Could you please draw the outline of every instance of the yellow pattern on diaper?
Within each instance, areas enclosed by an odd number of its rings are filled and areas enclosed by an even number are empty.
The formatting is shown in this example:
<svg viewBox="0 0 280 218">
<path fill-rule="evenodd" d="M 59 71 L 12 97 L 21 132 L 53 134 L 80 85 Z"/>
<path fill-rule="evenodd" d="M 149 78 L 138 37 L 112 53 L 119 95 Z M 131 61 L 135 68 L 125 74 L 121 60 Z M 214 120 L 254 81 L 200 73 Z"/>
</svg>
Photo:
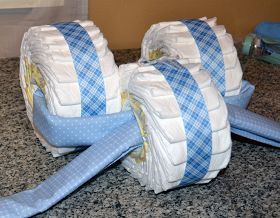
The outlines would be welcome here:
<svg viewBox="0 0 280 218">
<path fill-rule="evenodd" d="M 125 91 L 121 93 L 121 102 L 122 110 L 125 111 L 129 108 L 130 108 L 129 101 L 129 93 L 126 91 Z"/>
<path fill-rule="evenodd" d="M 148 136 L 146 130 L 146 120 L 145 115 L 141 107 L 141 104 L 131 95 L 127 92 L 123 92 L 121 95 L 122 103 L 122 108 L 128 108 L 130 106 L 133 110 L 134 113 L 142 136 L 144 141 L 143 146 L 141 149 L 137 149 L 134 151 L 130 153 L 130 157 L 134 159 L 135 159 L 136 163 L 140 163 L 145 161 L 146 159 L 146 154 L 148 150 L 149 145 L 147 141 Z"/>
<path fill-rule="evenodd" d="M 24 58 L 25 76 L 24 74 L 26 89 L 25 87 L 25 92 L 30 106 L 33 107 L 33 94 L 35 90 L 35 85 L 37 85 L 42 91 L 45 95 L 45 88 L 46 84 L 42 76 L 40 71 L 36 65 L 29 62 L 27 58 Z"/>
<path fill-rule="evenodd" d="M 149 59 L 150 61 L 155 60 L 160 58 L 165 54 L 159 49 L 153 49 L 155 50 L 150 50 L 149 53 Z"/>
</svg>

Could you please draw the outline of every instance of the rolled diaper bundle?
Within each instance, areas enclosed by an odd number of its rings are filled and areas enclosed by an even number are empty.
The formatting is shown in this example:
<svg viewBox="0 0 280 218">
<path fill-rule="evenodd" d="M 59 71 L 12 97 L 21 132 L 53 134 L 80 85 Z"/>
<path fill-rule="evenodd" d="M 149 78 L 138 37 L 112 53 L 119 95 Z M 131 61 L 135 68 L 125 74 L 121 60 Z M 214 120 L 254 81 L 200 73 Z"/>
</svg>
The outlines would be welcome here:
<svg viewBox="0 0 280 218">
<path fill-rule="evenodd" d="M 253 125 L 244 125 L 240 116 L 234 117 L 240 111 L 242 119 L 244 112 L 228 106 L 230 114 L 222 96 L 234 96 L 251 93 L 241 83 L 242 72 L 227 77 L 224 58 L 226 53 L 220 46 L 220 39 L 206 23 L 211 21 L 193 20 L 181 22 L 196 34 L 193 41 L 199 50 L 199 56 L 194 56 L 195 62 L 189 57 L 179 60 L 164 58 L 151 62 L 135 63 L 121 66 L 118 74 L 110 51 L 98 47 L 99 30 L 90 22 L 71 22 L 31 28 L 24 38 L 22 47 L 21 68 L 21 85 L 23 90 L 29 117 L 34 127 L 43 139 L 48 139 L 48 146 L 56 143 L 64 149 L 72 143 L 76 146 L 92 145 L 71 162 L 41 184 L 34 188 L 8 197 L 0 198 L 0 217 L 22 217 L 31 216 L 48 209 L 104 169 L 121 158 L 124 167 L 149 190 L 153 190 L 157 193 L 174 188 L 193 184 L 206 183 L 215 178 L 220 170 L 226 167 L 230 159 L 231 149 L 230 129 L 228 116 L 235 129 L 248 135 Z M 254 137 L 263 131 L 264 133 L 260 138 L 278 143 L 279 126 L 275 124 L 272 132 L 259 130 L 252 133 Z M 254 116 L 246 112 L 245 124 Z M 156 58 L 166 50 L 155 50 Z M 102 65 L 102 58 L 108 54 L 108 60 Z M 117 113 L 121 108 L 121 101 L 124 112 Z M 247 105 L 248 95 L 242 104 Z M 120 89 L 123 93 L 120 100 Z M 269 120 L 267 127 L 272 126 Z"/>
<path fill-rule="evenodd" d="M 75 148 L 60 147 L 54 146 L 47 141 L 37 130 L 38 126 L 34 125 L 33 112 L 33 98 L 34 94 L 38 89 L 43 92 L 48 110 L 52 115 L 57 115 L 61 117 L 87 117 L 96 115 L 109 114 L 119 112 L 121 108 L 120 93 L 118 79 L 119 81 L 118 69 L 114 61 L 113 53 L 107 47 L 107 41 L 103 36 L 99 28 L 90 21 L 75 21 L 72 22 L 33 27 L 28 30 L 24 35 L 21 48 L 20 77 L 20 81 L 26 105 L 28 117 L 35 128 L 35 133 L 40 139 L 43 145 L 56 156 L 74 150 Z"/>
<path fill-rule="evenodd" d="M 199 183 L 205 183 L 216 177 L 219 171 L 227 166 L 231 152 L 231 141 L 227 110 L 222 98 L 206 71 L 201 71 L 199 65 L 187 65 L 184 61 L 180 63 L 175 60 L 167 60 L 163 59 L 149 64 L 139 64 L 125 65 L 120 68 L 130 72 L 124 72 L 125 77 L 120 82 L 127 85 L 126 91 L 123 95 L 129 102 L 136 118 L 131 117 L 123 124 L 100 139 L 70 163 L 37 187 L 14 195 L 10 197 L 0 198 L 0 207 L 5 209 L 0 211 L 0 216 L 12 217 L 17 216 L 30 216 L 49 208 L 99 172 L 119 159 L 124 157 L 123 164 L 148 190 L 152 189 L 157 193 L 174 188 Z"/>
<path fill-rule="evenodd" d="M 176 187 L 197 183 L 206 183 L 215 178 L 220 170 L 226 167 L 230 159 L 231 147 L 230 126 L 229 126 L 227 109 L 222 97 L 216 88 L 209 75 L 205 70 L 201 70 L 199 64 L 188 64 L 188 60 L 170 60 L 165 59 L 146 64 L 129 64 L 120 66 L 120 75 L 125 75 L 121 80 L 122 88 L 128 94 L 130 103 L 137 118 L 144 140 L 144 146 L 139 148 L 123 160 L 123 164 L 126 169 L 145 186 L 147 190 L 153 190 L 157 193 Z"/>
<path fill-rule="evenodd" d="M 246 81 L 242 81 L 242 70 L 237 55 L 231 35 L 228 34 L 223 26 L 216 25 L 216 18 L 209 19 L 205 18 L 195 19 L 168 22 L 164 22 L 153 25 L 147 32 L 142 42 L 141 60 L 143 62 L 160 58 L 161 56 L 177 58 L 185 58 L 190 63 L 201 63 L 202 67 L 209 72 L 213 81 L 227 103 L 232 132 L 247 138 L 275 146 L 280 147 L 280 124 L 267 118 L 261 116 L 245 110 L 254 91 L 254 86 Z"/>
<path fill-rule="evenodd" d="M 226 32 L 225 26 L 216 24 L 217 19 L 215 18 L 208 19 L 204 17 L 198 20 L 187 20 L 167 22 L 163 22 L 152 25 L 143 38 L 141 50 L 141 60 L 144 61 L 153 60 L 163 56 L 165 56 L 182 59 L 186 59 L 190 63 L 201 63 L 202 67 L 206 69 L 210 74 L 215 84 L 221 93 L 226 96 L 230 96 L 239 94 L 241 86 L 243 73 L 241 67 L 233 41 L 232 36 Z M 222 71 L 223 75 L 219 77 L 218 71 Z M 203 40 L 202 36 L 206 36 Z M 212 63 L 208 63 L 210 59 Z"/>
</svg>

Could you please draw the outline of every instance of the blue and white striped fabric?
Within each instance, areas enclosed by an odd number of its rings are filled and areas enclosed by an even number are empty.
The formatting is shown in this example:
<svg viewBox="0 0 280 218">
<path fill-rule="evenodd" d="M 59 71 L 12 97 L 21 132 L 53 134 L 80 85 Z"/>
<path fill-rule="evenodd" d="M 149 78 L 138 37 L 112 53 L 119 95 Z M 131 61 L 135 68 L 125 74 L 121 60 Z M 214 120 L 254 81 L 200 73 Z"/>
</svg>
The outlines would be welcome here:
<svg viewBox="0 0 280 218">
<path fill-rule="evenodd" d="M 205 176 L 208 171 L 212 152 L 212 134 L 208 111 L 201 92 L 196 82 L 188 70 L 183 66 L 174 60 L 160 60 L 152 64 L 154 67 L 162 73 L 172 89 L 176 98 L 181 111 L 181 115 L 184 123 L 187 145 L 187 161 L 184 176 L 179 186 L 183 186 L 195 183 L 201 180 Z"/>
<path fill-rule="evenodd" d="M 94 176 L 130 152 L 143 144 L 143 142 L 138 125 L 134 117 L 133 116 L 130 120 L 102 138 L 97 142 L 82 153 L 71 162 L 57 172 L 35 188 L 12 195 L 12 196 L 0 198 L 0 218 L 28 217 L 44 211 L 52 206 L 65 197 Z"/>
<path fill-rule="evenodd" d="M 185 24 L 189 30 L 195 40 L 199 50 L 201 58 L 202 66 L 210 73 L 211 77 L 215 84 L 218 89 L 223 97 L 225 94 L 225 69 L 224 60 L 221 48 L 219 42 L 215 33 L 208 24 L 204 21 L 196 19 L 191 19 L 189 20 L 182 20 L 181 22 Z"/>
<path fill-rule="evenodd" d="M 234 105 L 228 104 L 227 103 L 227 107 L 229 112 L 229 119 L 231 126 L 231 132 L 244 137 L 267 144 L 277 147 L 280 147 L 280 123 L 267 118 Z"/>
<path fill-rule="evenodd" d="M 75 22 L 67 22 L 61 23 L 53 24 L 63 35 L 69 47 L 72 57 L 74 65 L 78 78 L 80 88 L 81 98 L 81 116 L 91 116 L 98 115 L 106 113 L 106 98 L 103 77 L 100 65 L 98 56 L 94 45 L 90 37 L 85 29 L 79 24 Z"/>
</svg>

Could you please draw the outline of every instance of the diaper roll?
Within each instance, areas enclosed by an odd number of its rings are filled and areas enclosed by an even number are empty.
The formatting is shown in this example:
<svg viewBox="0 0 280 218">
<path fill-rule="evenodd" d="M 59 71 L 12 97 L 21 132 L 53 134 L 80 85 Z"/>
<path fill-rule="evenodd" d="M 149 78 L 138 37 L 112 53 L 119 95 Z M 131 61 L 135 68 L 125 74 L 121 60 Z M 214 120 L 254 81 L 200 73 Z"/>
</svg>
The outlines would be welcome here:
<svg viewBox="0 0 280 218">
<path fill-rule="evenodd" d="M 189 185 L 195 183 L 206 183 L 215 178 L 220 170 L 226 167 L 230 159 L 231 151 L 231 140 L 227 109 L 223 99 L 213 83 L 208 73 L 200 68 L 200 64 L 189 64 L 187 60 L 181 60 L 178 62 L 171 60 L 161 60 L 153 63 L 147 64 L 134 63 L 120 66 L 119 70 L 121 77 L 121 84 L 123 100 L 123 105 L 125 105 L 125 99 L 129 99 L 139 124 L 144 141 L 144 146 L 131 153 L 128 157 L 123 160 L 122 165 L 148 190 L 153 190 L 157 193 L 180 186 Z M 171 78 L 163 70 L 156 67 L 158 63 L 162 64 L 169 63 L 177 65 L 178 66 L 171 66 L 171 70 L 176 76 Z M 186 71 L 190 72 L 188 85 L 181 85 L 185 82 L 179 81 L 174 86 L 174 81 L 187 76 Z M 195 104 L 189 104 L 188 101 L 197 96 L 199 92 L 202 98 Z M 202 152 L 204 146 L 208 147 L 204 155 L 198 157 Z M 202 137 L 195 138 L 195 135 L 203 136 L 208 135 L 202 143 Z M 205 108 L 206 113 L 202 113 L 199 108 L 200 106 Z M 184 107 L 190 107 L 183 113 Z M 205 115 L 204 121 L 199 117 Z M 197 90 L 191 89 L 196 86 Z M 206 124 L 208 120 L 209 125 Z"/>
<path fill-rule="evenodd" d="M 129 106 L 134 110 L 123 113 L 128 113 L 127 120 L 103 136 L 70 163 L 35 188 L 24 191 L 11 196 L 0 198 L 0 216 L 9 217 L 28 217 L 44 211 L 51 207 L 101 171 L 119 159 L 123 159 L 123 165 L 132 175 L 140 181 L 141 185 L 145 185 L 147 190 L 153 190 L 157 193 L 170 189 L 198 183 L 206 183 L 215 178 L 220 170 L 226 167 L 229 161 L 231 152 L 231 141 L 227 110 L 222 97 L 216 88 L 207 72 L 200 69 L 200 64 L 188 64 L 183 60 L 179 61 L 163 59 L 147 64 L 137 64 L 121 65 L 122 104 L 124 108 Z M 34 102 L 39 101 L 42 96 L 34 94 Z"/>
<path fill-rule="evenodd" d="M 168 22 L 163 22 L 152 25 L 146 33 L 142 42 L 141 57 L 141 61 L 157 59 L 162 56 L 165 56 L 182 59 L 186 59 L 190 63 L 199 63 L 204 67 L 205 67 L 210 74 L 220 92 L 225 96 L 230 96 L 239 94 L 242 81 L 242 75 L 243 75 L 240 63 L 237 56 L 237 52 L 231 35 L 227 33 L 224 26 L 216 24 L 217 19 L 215 18 L 208 19 L 204 17 L 198 20 L 187 20 Z M 221 58 L 220 62 L 213 66 L 213 58 L 218 56 L 211 52 L 216 49 L 220 49 L 223 57 Z M 200 21 L 206 24 L 207 28 L 211 28 L 202 34 L 204 30 L 192 24 L 191 21 Z M 217 68 L 222 68 L 221 70 L 224 78 L 217 78 L 216 82 L 214 77 L 217 75 Z M 211 48 L 215 41 L 217 41 L 218 46 Z M 202 35 L 205 38 L 200 42 Z M 212 67 L 214 72 L 210 72 Z M 225 87 L 220 88 L 221 84 Z M 207 61 L 209 58 L 210 62 Z"/>
<path fill-rule="evenodd" d="M 28 116 L 33 126 L 33 95 L 39 88 L 44 95 L 47 107 L 51 114 L 66 118 L 79 117 L 87 117 L 91 116 L 116 113 L 121 110 L 118 67 L 116 66 L 112 52 L 108 49 L 106 40 L 98 27 L 92 21 L 76 21 L 71 22 L 40 26 L 30 28 L 24 35 L 21 47 L 20 70 L 20 82 L 26 106 Z M 75 150 L 75 148 L 58 148 L 49 144 L 39 132 L 35 130 L 36 134 L 44 146 L 56 156 L 60 155 L 69 151 Z"/>
</svg>

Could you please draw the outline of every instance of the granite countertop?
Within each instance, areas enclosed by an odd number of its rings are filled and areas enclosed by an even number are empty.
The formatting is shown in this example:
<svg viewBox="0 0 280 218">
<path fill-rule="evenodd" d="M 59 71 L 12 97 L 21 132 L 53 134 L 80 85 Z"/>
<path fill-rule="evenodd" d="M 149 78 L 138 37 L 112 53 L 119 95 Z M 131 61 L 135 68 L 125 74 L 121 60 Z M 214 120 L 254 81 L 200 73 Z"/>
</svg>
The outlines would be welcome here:
<svg viewBox="0 0 280 218">
<path fill-rule="evenodd" d="M 205 185 L 197 185 L 170 191 L 156 195 L 151 191 L 147 191 L 118 163 L 92 179 L 69 196 L 46 212 L 35 217 L 152 217 L 233 217 L 237 216 L 272 217 L 280 217 L 280 150 L 275 148 L 241 138 L 233 135 L 233 148 L 231 161 L 227 169 L 223 170 L 216 179 Z M 0 173 L 0 196 L 5 196 L 31 188 L 43 181 L 79 154 L 71 154 L 58 158 L 54 158 L 41 146 L 39 141 L 34 134 L 26 114 L 24 103 L 19 84 L 18 71 L 19 62 L 18 58 L 0 59 Z M 280 122 L 280 67 L 260 62 L 240 56 L 244 71 L 244 77 L 256 86 L 256 90 L 248 109 L 271 118 Z M 117 63 L 127 63 L 139 59 L 140 49 L 114 51 Z"/>
</svg>

